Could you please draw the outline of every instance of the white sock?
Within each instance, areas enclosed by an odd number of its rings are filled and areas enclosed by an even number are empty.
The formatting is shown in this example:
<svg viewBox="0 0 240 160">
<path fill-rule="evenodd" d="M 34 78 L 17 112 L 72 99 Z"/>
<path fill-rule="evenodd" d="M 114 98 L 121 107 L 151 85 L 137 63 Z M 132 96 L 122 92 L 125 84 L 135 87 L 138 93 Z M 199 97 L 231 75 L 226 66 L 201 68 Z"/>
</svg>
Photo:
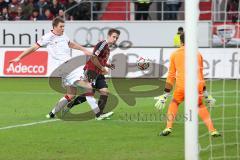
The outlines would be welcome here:
<svg viewBox="0 0 240 160">
<path fill-rule="evenodd" d="M 68 100 L 64 97 L 62 97 L 59 101 L 54 107 L 52 111 L 53 114 L 55 114 L 61 110 L 63 107 L 64 109 L 64 107 L 68 102 Z"/>
<path fill-rule="evenodd" d="M 86 96 L 86 99 L 91 108 L 95 114 L 99 113 L 100 111 L 100 110 L 97 103 L 96 99 L 92 96 Z"/>
</svg>

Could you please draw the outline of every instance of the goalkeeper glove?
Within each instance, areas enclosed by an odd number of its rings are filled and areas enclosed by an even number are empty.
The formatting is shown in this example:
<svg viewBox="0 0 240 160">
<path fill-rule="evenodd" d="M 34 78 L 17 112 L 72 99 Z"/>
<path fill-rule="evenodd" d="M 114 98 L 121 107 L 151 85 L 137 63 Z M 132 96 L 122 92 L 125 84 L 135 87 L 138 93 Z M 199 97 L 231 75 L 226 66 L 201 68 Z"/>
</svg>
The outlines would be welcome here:
<svg viewBox="0 0 240 160">
<path fill-rule="evenodd" d="M 211 107 L 215 104 L 216 100 L 217 99 L 215 99 L 210 95 L 209 95 L 207 91 L 203 91 L 205 92 L 203 94 L 205 98 L 205 102 Z"/>
<path fill-rule="evenodd" d="M 160 110 L 164 109 L 165 105 L 166 102 L 168 97 L 169 97 L 170 93 L 164 93 L 164 94 L 153 98 L 158 101 L 155 103 L 155 107 L 159 110 Z"/>
</svg>

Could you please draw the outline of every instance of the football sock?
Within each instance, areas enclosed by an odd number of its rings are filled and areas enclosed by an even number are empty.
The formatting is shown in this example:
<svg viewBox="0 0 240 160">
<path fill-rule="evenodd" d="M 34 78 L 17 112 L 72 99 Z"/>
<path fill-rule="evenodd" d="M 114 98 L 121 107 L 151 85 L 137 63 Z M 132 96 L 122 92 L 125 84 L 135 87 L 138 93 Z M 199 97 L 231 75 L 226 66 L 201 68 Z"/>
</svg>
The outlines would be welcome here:
<svg viewBox="0 0 240 160">
<path fill-rule="evenodd" d="M 201 104 L 203 105 L 200 105 L 199 110 L 199 115 L 200 117 L 203 121 L 207 127 L 210 132 L 215 130 L 214 125 L 213 127 L 213 122 L 212 121 L 209 113 L 205 105 Z"/>
<path fill-rule="evenodd" d="M 56 117 L 54 116 L 56 115 L 51 112 L 49 114 L 49 116 L 52 118 Z"/>
<path fill-rule="evenodd" d="M 171 101 L 170 105 L 168 109 L 167 116 L 167 127 L 165 128 L 172 128 L 174 120 L 175 120 L 177 113 L 178 109 L 178 105 L 175 101 Z"/>
<path fill-rule="evenodd" d="M 100 111 L 100 110 L 97 103 L 95 98 L 92 96 L 86 96 L 86 99 L 91 108 L 95 114 L 99 113 Z"/>
<path fill-rule="evenodd" d="M 81 95 L 77 97 L 72 101 L 74 102 L 71 102 L 71 105 L 68 105 L 68 108 L 72 108 L 76 105 L 83 103 L 87 100 L 85 96 L 83 95 Z"/>
<path fill-rule="evenodd" d="M 61 110 L 63 108 L 64 108 L 65 105 L 70 101 L 72 100 L 66 95 L 66 96 L 61 98 L 59 101 L 54 107 L 52 111 L 53 114 L 55 114 Z"/>
<path fill-rule="evenodd" d="M 98 106 L 100 110 L 101 115 L 102 114 L 107 102 L 108 96 L 106 95 L 100 95 L 99 101 L 98 102 Z"/>
</svg>

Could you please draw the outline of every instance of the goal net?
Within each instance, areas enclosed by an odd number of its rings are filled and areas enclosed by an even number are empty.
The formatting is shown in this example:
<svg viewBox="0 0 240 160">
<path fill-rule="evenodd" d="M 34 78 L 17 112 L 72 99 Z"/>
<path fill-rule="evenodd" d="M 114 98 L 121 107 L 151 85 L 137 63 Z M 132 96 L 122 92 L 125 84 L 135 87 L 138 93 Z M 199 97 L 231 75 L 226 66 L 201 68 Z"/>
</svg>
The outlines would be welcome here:
<svg viewBox="0 0 240 160">
<path fill-rule="evenodd" d="M 213 160 L 217 159 L 232 160 L 240 160 L 240 4 L 239 0 L 211 0 L 211 10 L 200 14 L 211 14 L 210 22 L 211 34 L 209 38 L 209 41 L 211 53 L 215 60 L 205 60 L 205 70 L 211 65 L 211 71 L 204 73 L 209 77 L 207 80 L 207 88 L 211 95 L 217 100 L 215 105 L 209 109 L 215 127 L 223 136 L 216 138 L 211 137 L 205 127 L 204 122 L 199 121 L 199 152 L 200 159 L 206 159 Z"/>
</svg>

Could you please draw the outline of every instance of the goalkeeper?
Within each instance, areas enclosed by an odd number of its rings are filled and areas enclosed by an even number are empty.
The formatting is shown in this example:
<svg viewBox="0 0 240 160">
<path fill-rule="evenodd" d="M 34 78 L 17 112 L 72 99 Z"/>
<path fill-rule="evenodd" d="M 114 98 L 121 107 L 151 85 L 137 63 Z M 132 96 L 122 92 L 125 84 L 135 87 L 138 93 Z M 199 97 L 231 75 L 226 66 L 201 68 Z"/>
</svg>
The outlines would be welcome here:
<svg viewBox="0 0 240 160">
<path fill-rule="evenodd" d="M 184 34 L 181 34 L 180 37 L 181 43 L 181 47 L 178 49 L 171 55 L 170 60 L 170 65 L 167 78 L 165 87 L 164 94 L 158 97 L 153 98 L 157 101 L 155 107 L 160 110 L 164 108 L 166 100 L 167 100 L 174 85 L 175 80 L 176 80 L 175 89 L 173 94 L 173 98 L 169 106 L 167 113 L 167 125 L 165 129 L 160 133 L 161 136 L 165 136 L 169 135 L 172 131 L 173 124 L 174 120 L 176 117 L 178 109 L 178 107 L 184 100 L 184 73 L 185 75 L 184 67 L 185 69 L 184 62 L 184 55 L 185 51 L 184 44 Z M 199 93 L 199 98 L 198 102 L 199 106 L 199 115 L 207 127 L 211 135 L 211 136 L 216 137 L 220 136 L 220 134 L 214 127 L 209 113 L 206 107 L 203 103 L 202 100 L 204 95 L 207 104 L 212 105 L 214 104 L 216 100 L 211 96 L 207 93 L 204 79 L 203 74 L 203 61 L 202 57 L 200 53 L 198 53 L 198 60 L 199 68 L 198 73 L 199 83 L 198 87 Z"/>
</svg>

